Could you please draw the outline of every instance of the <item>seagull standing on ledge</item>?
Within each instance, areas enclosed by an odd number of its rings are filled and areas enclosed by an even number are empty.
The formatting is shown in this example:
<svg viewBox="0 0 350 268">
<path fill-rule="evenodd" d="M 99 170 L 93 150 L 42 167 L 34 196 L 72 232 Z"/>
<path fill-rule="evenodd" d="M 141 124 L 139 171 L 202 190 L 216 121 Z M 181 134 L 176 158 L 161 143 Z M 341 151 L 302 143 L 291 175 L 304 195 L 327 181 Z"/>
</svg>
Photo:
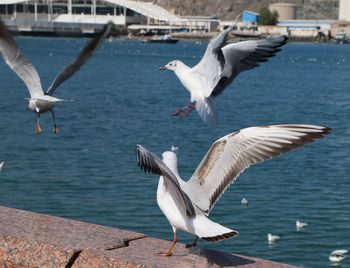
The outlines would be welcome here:
<svg viewBox="0 0 350 268">
<path fill-rule="evenodd" d="M 229 33 L 235 27 L 235 23 L 215 37 L 211 39 L 201 60 L 197 65 L 191 68 L 179 60 L 172 61 L 159 69 L 162 70 L 170 70 L 174 72 L 185 88 L 189 91 L 191 98 L 191 102 L 188 106 L 178 109 L 173 115 L 178 116 L 182 119 L 189 114 L 192 110 L 196 109 L 204 122 L 210 127 L 214 127 L 218 120 L 217 114 L 214 105 L 214 98 L 220 95 L 239 73 L 253 68 L 259 66 L 259 63 L 266 61 L 280 51 L 279 47 L 283 46 L 287 40 L 287 36 L 279 36 L 265 39 L 257 40 L 244 41 L 236 43 L 231 43 L 229 39 Z"/>
<path fill-rule="evenodd" d="M 223 137 L 214 142 L 192 176 L 187 182 L 181 179 L 177 167 L 177 155 L 173 152 L 167 151 L 162 154 L 163 160 L 140 145 L 135 146 L 138 164 L 144 171 L 160 175 L 157 192 L 157 202 L 161 210 L 171 224 L 173 231 L 173 242 L 167 252 L 158 253 L 165 256 L 171 256 L 177 240 L 175 230 L 180 229 L 207 241 L 218 241 L 237 236 L 238 232 L 225 227 L 208 219 L 210 211 L 230 184 L 247 168 L 252 165 L 274 157 L 323 137 L 330 132 L 330 128 L 312 125 L 276 125 L 246 128 Z"/>
<path fill-rule="evenodd" d="M 39 120 L 41 114 L 50 111 L 52 115 L 54 128 L 53 130 L 56 135 L 58 133 L 58 129 L 56 125 L 53 109 L 56 103 L 64 100 L 52 96 L 56 88 L 75 73 L 90 58 L 95 49 L 99 46 L 102 41 L 109 33 L 113 24 L 111 23 L 106 24 L 102 31 L 95 36 L 85 47 L 76 59 L 59 73 L 45 93 L 43 91 L 39 75 L 34 67 L 18 48 L 13 37 L 2 21 L 0 19 L 0 52 L 11 69 L 23 80 L 29 91 L 30 95 L 28 109 L 38 114 L 37 115 L 36 133 L 40 135 L 41 129 Z"/>
</svg>

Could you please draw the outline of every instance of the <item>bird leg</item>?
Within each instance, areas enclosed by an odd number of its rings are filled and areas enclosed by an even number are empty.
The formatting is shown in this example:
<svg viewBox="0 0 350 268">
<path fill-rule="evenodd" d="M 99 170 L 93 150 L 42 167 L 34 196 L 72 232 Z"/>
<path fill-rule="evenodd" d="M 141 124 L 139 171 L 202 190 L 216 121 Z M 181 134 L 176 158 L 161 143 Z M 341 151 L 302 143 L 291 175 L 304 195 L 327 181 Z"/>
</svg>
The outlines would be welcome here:
<svg viewBox="0 0 350 268">
<path fill-rule="evenodd" d="M 176 231 L 175 230 L 173 237 L 173 242 L 166 253 L 164 252 L 160 252 L 156 255 L 167 257 L 171 256 L 174 248 L 177 241 L 176 235 Z"/>
<path fill-rule="evenodd" d="M 36 129 L 35 130 L 36 134 L 40 134 L 42 130 L 40 126 L 40 114 L 39 112 L 37 118 Z"/>
<path fill-rule="evenodd" d="M 56 134 L 58 134 L 58 129 L 56 123 L 54 112 L 51 110 L 51 112 L 53 120 L 53 124 L 54 128 L 53 126 L 53 132 Z"/>
<path fill-rule="evenodd" d="M 195 103 L 191 102 L 193 103 L 191 103 L 187 106 L 177 109 L 172 115 L 175 116 L 179 116 L 180 119 L 182 119 L 187 116 L 189 115 L 189 113 L 195 109 Z"/>
<path fill-rule="evenodd" d="M 192 243 L 188 244 L 185 245 L 186 248 L 189 248 L 197 246 L 198 236 L 196 236 L 196 237 L 193 241 Z"/>
</svg>

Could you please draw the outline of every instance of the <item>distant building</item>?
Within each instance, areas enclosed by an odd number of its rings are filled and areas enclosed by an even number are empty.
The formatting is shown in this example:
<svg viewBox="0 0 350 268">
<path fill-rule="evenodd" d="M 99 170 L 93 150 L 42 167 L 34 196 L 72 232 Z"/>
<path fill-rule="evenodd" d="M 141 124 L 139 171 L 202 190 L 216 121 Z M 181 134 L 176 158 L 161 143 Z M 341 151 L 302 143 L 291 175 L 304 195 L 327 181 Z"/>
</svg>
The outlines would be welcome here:
<svg viewBox="0 0 350 268">
<path fill-rule="evenodd" d="M 322 36 L 329 37 L 331 30 L 331 25 L 335 22 L 332 20 L 280 20 L 277 25 L 273 27 L 263 26 L 259 26 L 259 31 L 263 34 L 284 34 L 289 36 L 293 38 L 315 38 L 321 34 Z"/>
<path fill-rule="evenodd" d="M 350 21 L 350 1 L 348 0 L 340 0 L 339 5 L 339 20 Z"/>
<path fill-rule="evenodd" d="M 254 12 L 246 10 L 244 10 L 242 16 L 242 21 L 245 23 L 257 24 L 258 19 L 259 15 L 259 13 Z"/>
<path fill-rule="evenodd" d="M 297 16 L 297 6 L 293 4 L 287 3 L 274 3 L 276 4 L 271 4 L 269 7 L 270 11 L 277 11 L 279 16 L 278 20 L 295 20 Z"/>
<path fill-rule="evenodd" d="M 0 0 L 0 15 L 7 25 L 13 29 L 18 28 L 20 32 L 25 31 L 50 31 L 59 28 L 67 31 L 78 28 L 84 31 L 93 31 L 109 21 L 111 21 L 116 25 L 126 29 L 128 27 L 132 25 L 148 31 L 161 31 L 165 32 L 178 30 L 193 31 L 206 31 L 204 32 L 216 31 L 219 23 L 217 19 L 202 17 L 197 17 L 185 18 L 174 15 L 163 8 L 153 3 L 128 0 Z"/>
</svg>

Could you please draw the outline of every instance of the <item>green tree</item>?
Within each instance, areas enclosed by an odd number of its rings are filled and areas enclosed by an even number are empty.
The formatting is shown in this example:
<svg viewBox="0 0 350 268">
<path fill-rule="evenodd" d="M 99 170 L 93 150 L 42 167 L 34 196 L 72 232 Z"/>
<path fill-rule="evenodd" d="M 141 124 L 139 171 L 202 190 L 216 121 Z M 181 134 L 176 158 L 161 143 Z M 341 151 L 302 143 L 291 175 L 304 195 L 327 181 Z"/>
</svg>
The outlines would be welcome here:
<svg viewBox="0 0 350 268">
<path fill-rule="evenodd" d="M 260 14 L 258 22 L 261 25 L 276 25 L 278 21 L 278 17 L 279 17 L 278 13 L 275 9 L 272 13 L 268 7 L 262 7 L 259 12 Z"/>
</svg>

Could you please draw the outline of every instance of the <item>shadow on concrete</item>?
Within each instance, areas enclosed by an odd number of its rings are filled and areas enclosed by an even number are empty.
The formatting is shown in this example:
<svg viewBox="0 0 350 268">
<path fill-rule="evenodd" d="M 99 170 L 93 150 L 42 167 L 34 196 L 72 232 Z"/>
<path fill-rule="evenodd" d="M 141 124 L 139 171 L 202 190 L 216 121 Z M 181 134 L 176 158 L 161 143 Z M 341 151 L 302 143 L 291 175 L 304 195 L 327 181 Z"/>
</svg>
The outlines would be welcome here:
<svg viewBox="0 0 350 268">
<path fill-rule="evenodd" d="M 189 251 L 193 254 L 195 254 L 207 259 L 209 265 L 210 264 L 214 264 L 220 267 L 225 267 L 229 266 L 229 267 L 241 265 L 247 265 L 255 263 L 255 261 L 253 260 L 242 257 L 229 254 L 229 253 L 212 250 L 208 249 L 200 248 L 196 248 Z"/>
</svg>

